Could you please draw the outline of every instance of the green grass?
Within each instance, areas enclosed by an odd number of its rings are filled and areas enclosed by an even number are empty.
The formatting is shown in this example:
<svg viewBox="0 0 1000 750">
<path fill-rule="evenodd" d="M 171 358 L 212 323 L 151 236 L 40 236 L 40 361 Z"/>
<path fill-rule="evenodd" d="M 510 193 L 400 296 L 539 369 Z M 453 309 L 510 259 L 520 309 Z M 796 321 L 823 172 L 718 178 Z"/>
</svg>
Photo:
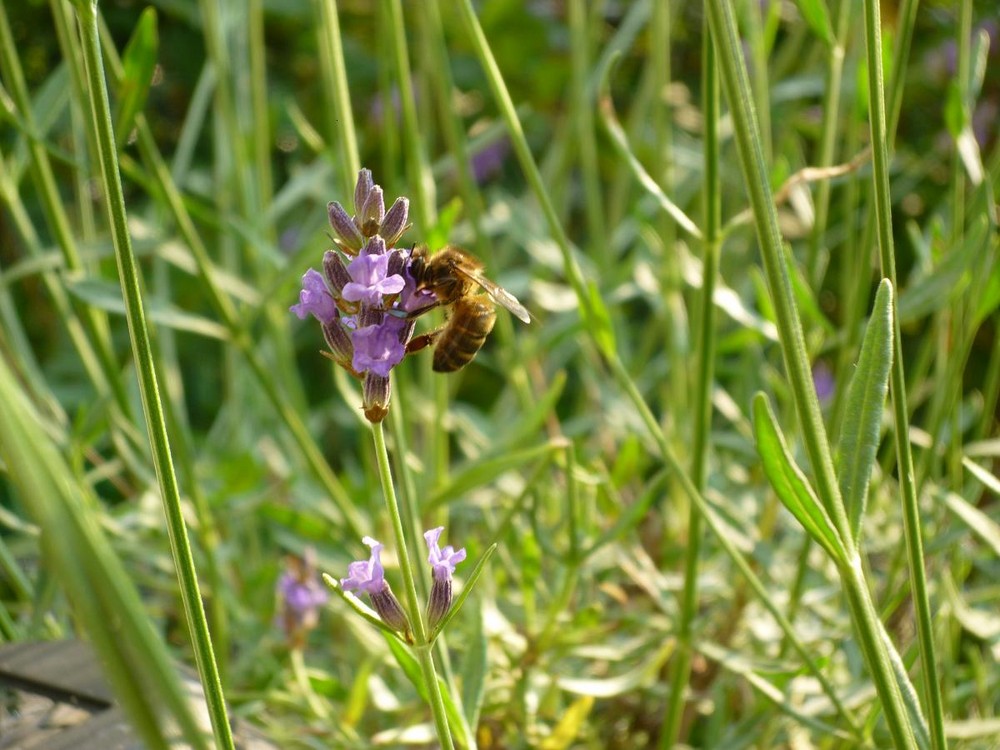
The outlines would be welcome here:
<svg viewBox="0 0 1000 750">
<path fill-rule="evenodd" d="M 159 2 L 148 8 L 55 0 L 0 8 L 0 640 L 86 637 L 104 655 L 109 679 L 149 747 L 166 747 L 171 714 L 194 744 L 231 747 L 227 718 L 244 715 L 283 748 L 396 746 L 590 748 L 694 747 L 993 748 L 1000 746 L 998 426 L 1000 278 L 994 186 L 999 177 L 997 28 L 986 7 L 903 4 L 880 20 L 878 3 L 563 3 L 265 3 Z M 375 429 L 363 418 L 361 385 L 326 359 L 320 327 L 291 316 L 301 277 L 332 246 L 325 205 L 334 199 L 352 211 L 355 179 L 363 166 L 385 190 L 386 203 L 407 195 L 412 225 L 399 244 L 462 245 L 532 311 L 528 327 L 501 310 L 494 332 L 471 366 L 451 376 L 431 372 L 429 353 L 415 353 L 394 370 L 389 418 Z M 366 553 L 363 534 L 383 542 L 387 578 L 409 613 L 413 643 L 377 626 L 366 597 L 331 596 L 315 627 L 292 639 L 279 627 L 276 588 L 287 557 L 315 550 L 318 570 L 337 580 Z M 438 525 L 469 557 L 457 570 L 456 606 L 440 635 L 423 619 L 430 578 L 421 533 Z M 174 677 L 178 661 L 197 666 L 208 696 L 215 737 L 199 736 Z"/>
</svg>

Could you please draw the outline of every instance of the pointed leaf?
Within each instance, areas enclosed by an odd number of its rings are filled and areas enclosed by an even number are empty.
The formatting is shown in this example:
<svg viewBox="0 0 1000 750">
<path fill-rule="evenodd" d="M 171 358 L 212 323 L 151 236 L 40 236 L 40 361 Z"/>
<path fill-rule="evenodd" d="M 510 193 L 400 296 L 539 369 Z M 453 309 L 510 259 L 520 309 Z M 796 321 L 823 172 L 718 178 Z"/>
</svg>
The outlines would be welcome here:
<svg viewBox="0 0 1000 750">
<path fill-rule="evenodd" d="M 828 10 L 824 0 L 796 0 L 796 5 L 811 30 L 823 41 L 829 45 L 833 42 L 833 31 Z"/>
<path fill-rule="evenodd" d="M 865 511 L 871 473 L 879 446 L 881 420 L 888 388 L 888 380 L 892 356 L 893 327 L 892 322 L 892 286 L 888 280 L 883 280 L 879 287 L 861 349 L 859 360 L 849 386 L 845 404 L 844 421 L 838 445 L 840 488 L 847 511 L 853 538 L 858 540 Z"/>
<path fill-rule="evenodd" d="M 842 540 L 804 475 L 792 458 L 765 395 L 759 392 L 754 398 L 753 407 L 754 418 L 753 425 L 758 450 L 765 473 L 782 503 L 793 514 L 810 536 L 820 544 L 835 561 L 841 562 L 846 560 L 847 556 Z"/>
<path fill-rule="evenodd" d="M 115 123 L 116 138 L 119 146 L 127 142 L 134 125 L 135 116 L 144 108 L 153 78 L 158 52 L 157 16 L 154 7 L 147 7 L 142 13 L 134 31 L 122 55 L 124 73 L 119 91 L 119 105 Z"/>
</svg>

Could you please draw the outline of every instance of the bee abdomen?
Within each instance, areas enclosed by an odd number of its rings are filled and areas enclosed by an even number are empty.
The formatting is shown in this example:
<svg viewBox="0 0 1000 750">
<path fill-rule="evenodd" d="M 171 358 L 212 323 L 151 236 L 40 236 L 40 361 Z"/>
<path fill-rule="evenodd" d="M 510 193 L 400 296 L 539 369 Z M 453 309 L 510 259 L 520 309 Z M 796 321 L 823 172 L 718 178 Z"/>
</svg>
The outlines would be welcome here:
<svg viewBox="0 0 1000 750">
<path fill-rule="evenodd" d="M 463 367 L 470 362 L 482 347 L 496 320 L 496 312 L 494 306 L 475 297 L 463 297 L 453 304 L 450 317 L 435 346 L 433 362 L 433 370 L 437 372 L 453 372 Z"/>
</svg>

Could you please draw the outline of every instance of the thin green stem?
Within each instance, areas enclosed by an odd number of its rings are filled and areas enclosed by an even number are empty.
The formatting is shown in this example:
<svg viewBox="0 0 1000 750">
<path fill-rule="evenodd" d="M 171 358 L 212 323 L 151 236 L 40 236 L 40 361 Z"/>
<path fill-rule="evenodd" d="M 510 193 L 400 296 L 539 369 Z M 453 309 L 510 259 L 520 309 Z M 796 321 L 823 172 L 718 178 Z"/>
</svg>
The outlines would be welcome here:
<svg viewBox="0 0 1000 750">
<path fill-rule="evenodd" d="M 704 492 L 706 478 L 708 446 L 712 415 L 711 394 L 714 375 L 715 335 L 713 298 L 717 279 L 720 253 L 721 197 L 719 182 L 719 142 L 718 138 L 719 90 L 715 54 L 706 19 L 703 31 L 702 93 L 704 128 L 704 179 L 702 195 L 704 216 L 703 231 L 703 269 L 698 320 L 698 354 L 694 404 L 695 416 L 692 455 L 691 480 L 699 494 Z M 689 679 L 693 654 L 693 624 L 698 608 L 698 580 L 703 520 L 698 504 L 690 503 L 683 587 L 677 629 L 679 648 L 670 677 L 670 690 L 663 732 L 661 736 L 661 748 L 668 749 L 676 743 L 682 723 L 685 693 Z"/>
<path fill-rule="evenodd" d="M 394 487 L 382 423 L 378 422 L 372 424 L 377 464 L 385 501 L 397 547 L 399 563 L 403 578 L 406 607 L 414 630 L 415 646 L 439 740 L 446 750 L 453 750 L 454 746 L 442 696 L 432 657 L 432 644 L 428 640 L 428 632 L 417 594 L 414 567 L 408 549 L 400 511 Z"/>
<path fill-rule="evenodd" d="M 920 519 L 912 456 L 909 443 L 909 423 L 900 325 L 896 307 L 896 295 L 892 295 L 893 355 L 890 376 L 890 390 L 895 426 L 894 433 L 907 553 L 916 617 L 925 697 L 933 749 L 940 750 L 946 748 L 943 709 L 935 654 L 933 630 L 927 584 Z M 886 122 L 882 67 L 880 17 L 878 2 L 864 0 L 865 33 L 868 69 L 869 109 L 873 163 L 877 237 L 882 274 L 897 288 L 889 182 L 889 147 L 886 134 Z"/>
<path fill-rule="evenodd" d="M 96 0 L 77 4 L 89 92 L 91 96 L 92 120 L 112 229 L 112 236 L 126 308 L 127 318 L 151 448 L 162 497 L 176 573 L 216 741 L 220 747 L 230 749 L 234 747 L 221 684 L 202 602 L 170 452 L 170 447 L 143 304 L 140 279 L 128 231 L 125 207 L 100 46 Z"/>
</svg>

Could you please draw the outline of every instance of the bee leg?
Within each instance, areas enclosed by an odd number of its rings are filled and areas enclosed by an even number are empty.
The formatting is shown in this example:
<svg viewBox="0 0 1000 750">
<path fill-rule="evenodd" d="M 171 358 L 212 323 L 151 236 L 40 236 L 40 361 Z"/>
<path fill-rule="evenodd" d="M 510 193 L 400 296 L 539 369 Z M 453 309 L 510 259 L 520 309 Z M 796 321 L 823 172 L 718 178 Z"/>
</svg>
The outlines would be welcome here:
<svg viewBox="0 0 1000 750">
<path fill-rule="evenodd" d="M 406 346 L 406 353 L 409 354 L 419 351 L 429 346 L 433 345 L 443 330 L 443 327 L 415 337 L 410 340 Z"/>
</svg>

